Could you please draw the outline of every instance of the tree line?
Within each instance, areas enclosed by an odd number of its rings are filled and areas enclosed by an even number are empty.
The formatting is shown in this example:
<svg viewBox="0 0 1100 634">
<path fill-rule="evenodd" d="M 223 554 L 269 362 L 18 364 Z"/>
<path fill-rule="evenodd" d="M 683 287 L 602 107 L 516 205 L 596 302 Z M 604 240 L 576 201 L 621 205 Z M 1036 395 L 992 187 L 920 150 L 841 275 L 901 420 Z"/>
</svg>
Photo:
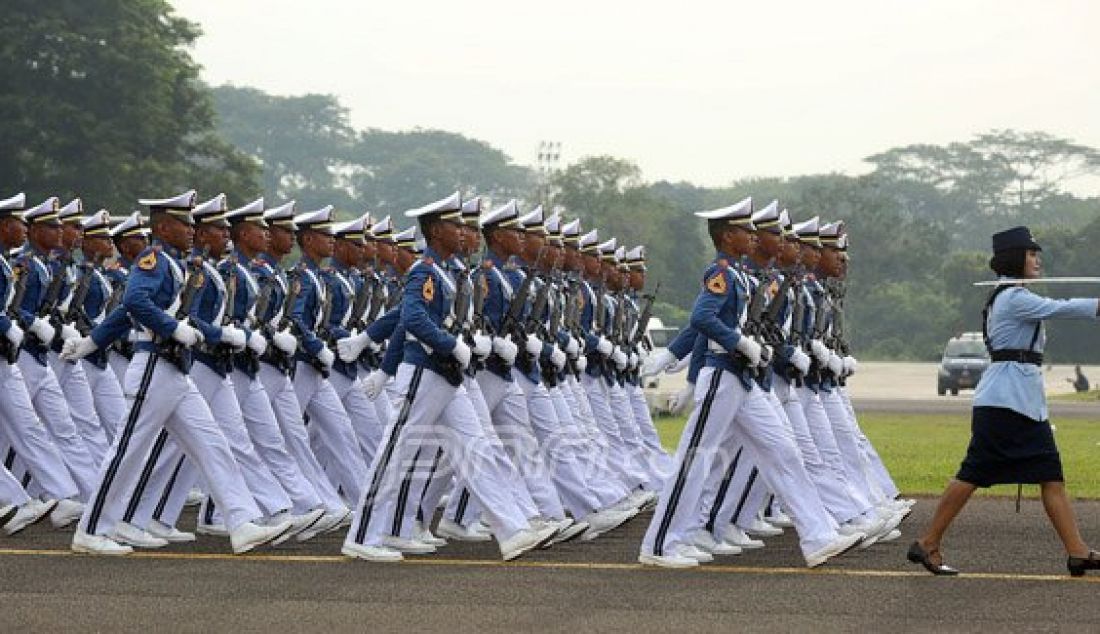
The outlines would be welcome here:
<svg viewBox="0 0 1100 634">
<path fill-rule="evenodd" d="M 346 108 L 332 95 L 274 96 L 246 86 L 206 86 L 188 50 L 201 34 L 200 26 L 181 17 L 164 0 L 104 0 L 100 2 L 11 0 L 0 32 L 0 108 L 0 176 L 9 190 L 24 189 L 31 198 L 81 195 L 90 207 L 129 212 L 137 198 L 194 187 L 204 193 L 225 192 L 236 203 L 262 194 L 277 200 L 296 198 L 305 209 L 333 203 L 346 217 L 368 210 L 377 216 L 399 213 L 457 189 L 500 202 L 511 197 L 550 205 L 628 243 L 648 246 L 651 278 L 664 282 L 656 313 L 671 324 L 681 324 L 699 287 L 699 272 L 713 253 L 702 224 L 690 212 L 727 205 L 750 194 L 762 204 L 776 197 L 799 221 L 814 215 L 847 221 L 851 235 L 850 329 L 854 348 L 862 358 L 934 360 L 951 334 L 980 328 L 980 312 L 987 293 L 971 283 L 992 276 L 987 267 L 989 234 L 1015 224 L 1030 224 L 1043 244 L 1046 273 L 1053 275 L 1094 273 L 1093 249 L 1100 238 L 1100 199 L 1073 194 L 1075 179 L 1100 172 L 1100 150 L 1039 131 L 991 130 L 947 145 L 919 144 L 889 149 L 865 158 L 871 171 L 858 177 L 837 173 L 778 178 L 733 179 L 727 187 L 701 187 L 688 182 L 646 181 L 636 163 L 614 156 L 586 156 L 547 178 L 486 142 L 443 130 L 389 131 L 351 126 Z M 1060 362 L 1100 362 L 1100 341 L 1088 323 L 1051 323 L 1050 357 Z M 1061 288 L 1059 294 L 1096 294 L 1095 287 Z"/>
</svg>

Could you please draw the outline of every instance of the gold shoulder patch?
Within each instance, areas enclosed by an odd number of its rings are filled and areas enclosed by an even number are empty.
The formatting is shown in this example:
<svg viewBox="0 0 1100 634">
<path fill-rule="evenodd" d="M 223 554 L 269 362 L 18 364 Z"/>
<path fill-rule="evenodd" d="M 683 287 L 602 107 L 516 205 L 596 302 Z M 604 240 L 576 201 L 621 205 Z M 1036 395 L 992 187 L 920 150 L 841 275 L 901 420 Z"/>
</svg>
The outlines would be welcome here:
<svg viewBox="0 0 1100 634">
<path fill-rule="evenodd" d="M 488 279 L 486 275 L 482 275 L 480 281 L 481 291 L 483 296 L 487 297 L 490 291 L 489 286 Z"/>
<path fill-rule="evenodd" d="M 773 280 L 770 285 L 768 291 L 768 298 L 774 298 L 777 294 L 780 287 L 779 283 L 775 280 Z"/>
<path fill-rule="evenodd" d="M 150 251 L 147 255 L 139 259 L 137 263 L 139 269 L 147 271 L 152 270 L 156 267 L 157 260 L 156 251 Z"/>
<path fill-rule="evenodd" d="M 424 286 L 423 284 L 422 294 L 425 301 L 430 302 L 434 299 L 434 278 L 430 276 L 425 280 Z"/>
<path fill-rule="evenodd" d="M 707 280 L 705 285 L 708 291 L 717 294 L 726 294 L 728 289 L 726 276 L 724 270 L 720 270 L 713 276 Z"/>
</svg>

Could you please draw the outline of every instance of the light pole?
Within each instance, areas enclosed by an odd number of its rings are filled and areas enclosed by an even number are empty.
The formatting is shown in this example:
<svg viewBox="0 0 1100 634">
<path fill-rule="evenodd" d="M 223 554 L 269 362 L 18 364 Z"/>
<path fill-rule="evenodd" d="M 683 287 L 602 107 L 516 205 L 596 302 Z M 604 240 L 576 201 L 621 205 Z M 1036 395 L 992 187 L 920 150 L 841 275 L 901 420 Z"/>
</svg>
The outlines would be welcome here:
<svg viewBox="0 0 1100 634">
<path fill-rule="evenodd" d="M 545 205 L 549 196 L 550 180 L 558 168 L 561 152 L 561 142 L 549 141 L 540 141 L 538 146 L 537 165 L 539 182 L 538 187 L 538 199 L 540 204 Z"/>
</svg>

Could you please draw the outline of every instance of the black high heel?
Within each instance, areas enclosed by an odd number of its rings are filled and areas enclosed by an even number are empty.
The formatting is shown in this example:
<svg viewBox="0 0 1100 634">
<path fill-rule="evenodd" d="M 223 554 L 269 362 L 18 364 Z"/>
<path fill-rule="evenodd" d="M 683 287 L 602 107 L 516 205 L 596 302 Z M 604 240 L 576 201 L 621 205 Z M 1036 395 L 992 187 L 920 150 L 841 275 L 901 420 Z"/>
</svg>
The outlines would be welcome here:
<svg viewBox="0 0 1100 634">
<path fill-rule="evenodd" d="M 931 555 L 935 554 L 939 550 L 925 551 L 918 541 L 914 541 L 908 550 L 907 557 L 910 562 L 915 563 L 919 563 L 928 571 L 934 575 L 941 576 L 955 576 L 959 574 L 958 570 L 944 564 L 936 564 L 931 561 Z M 1100 566 L 1100 560 L 1096 563 Z"/>
<path fill-rule="evenodd" d="M 1083 576 L 1087 570 L 1096 570 L 1100 569 L 1100 554 L 1096 551 L 1090 551 L 1089 555 L 1084 558 L 1071 556 L 1067 558 L 1067 568 L 1071 576 L 1076 577 Z"/>
</svg>

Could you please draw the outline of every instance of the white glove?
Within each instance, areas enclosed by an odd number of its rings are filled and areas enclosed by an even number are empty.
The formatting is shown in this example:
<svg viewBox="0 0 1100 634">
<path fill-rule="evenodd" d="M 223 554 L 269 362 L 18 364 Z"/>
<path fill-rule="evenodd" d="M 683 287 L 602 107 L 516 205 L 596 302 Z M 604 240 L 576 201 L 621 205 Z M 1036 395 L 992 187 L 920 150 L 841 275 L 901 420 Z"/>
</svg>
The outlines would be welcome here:
<svg viewBox="0 0 1100 634">
<path fill-rule="evenodd" d="M 608 356 L 612 354 L 613 350 L 613 346 L 611 342 L 606 338 L 601 336 L 597 344 L 597 350 L 600 354 L 604 356 Z"/>
<path fill-rule="evenodd" d="M 192 347 L 203 339 L 200 331 L 192 326 L 186 319 L 178 322 L 177 326 L 172 334 L 172 338 L 186 347 Z"/>
<path fill-rule="evenodd" d="M 684 387 L 670 398 L 669 403 L 669 410 L 670 414 L 678 415 L 686 412 L 693 401 L 693 396 L 695 388 L 694 384 L 690 382 L 686 382 Z"/>
<path fill-rule="evenodd" d="M 38 338 L 42 342 L 46 344 L 51 343 L 55 335 L 55 330 L 48 320 L 44 318 L 38 317 L 33 321 L 28 330 Z"/>
<path fill-rule="evenodd" d="M 761 357 L 761 346 L 751 338 L 746 336 L 741 336 L 738 341 L 735 347 L 736 351 L 744 355 L 752 366 L 759 365 Z"/>
<path fill-rule="evenodd" d="M 462 369 L 466 369 L 469 365 L 471 358 L 472 352 L 469 346 L 460 339 L 456 339 L 455 346 L 451 353 L 459 363 Z"/>
<path fill-rule="evenodd" d="M 631 352 L 628 356 L 627 363 L 627 367 L 634 371 L 638 366 L 639 360 L 639 356 L 635 352 Z"/>
<path fill-rule="evenodd" d="M 293 355 L 297 349 L 297 340 L 290 331 L 289 329 L 284 329 L 273 334 L 272 341 L 279 350 L 288 355 Z"/>
<path fill-rule="evenodd" d="M 73 338 L 65 339 L 62 345 L 62 350 L 60 354 L 61 359 L 67 361 L 73 361 L 84 357 L 96 351 L 97 346 L 90 336 L 83 337 Z"/>
<path fill-rule="evenodd" d="M 668 349 L 661 349 L 660 351 L 649 356 L 644 364 L 640 373 L 642 377 L 654 376 L 666 370 L 676 364 L 678 360 Z"/>
<path fill-rule="evenodd" d="M 249 349 L 253 351 L 257 355 L 262 355 L 266 352 L 268 345 L 267 339 L 258 331 L 252 331 L 249 335 L 247 345 Z"/>
<path fill-rule="evenodd" d="M 550 359 L 556 370 L 560 372 L 565 366 L 567 358 L 565 353 L 558 346 L 554 346 L 550 356 Z"/>
<path fill-rule="evenodd" d="M 833 375 L 839 377 L 843 371 L 843 363 L 840 357 L 834 353 L 830 353 L 828 361 L 828 368 Z"/>
<path fill-rule="evenodd" d="M 231 347 L 237 351 L 243 350 L 246 345 L 246 337 L 244 331 L 232 325 L 226 325 L 221 328 L 221 342 Z"/>
<path fill-rule="evenodd" d="M 509 365 L 514 363 L 518 350 L 517 346 L 513 342 L 506 338 L 500 337 L 495 337 L 492 341 L 492 351 L 505 363 Z"/>
<path fill-rule="evenodd" d="M 61 335 L 63 342 L 66 341 L 81 338 L 80 332 L 72 325 L 64 322 L 61 327 Z"/>
<path fill-rule="evenodd" d="M 390 377 L 383 370 L 377 369 L 371 372 L 362 382 L 363 389 L 369 399 L 373 401 L 381 393 Z"/>
<path fill-rule="evenodd" d="M 761 344 L 761 357 L 760 366 L 765 367 L 770 364 L 773 357 L 774 351 L 772 347 L 766 344 Z"/>
<path fill-rule="evenodd" d="M 477 333 L 472 336 L 473 344 L 473 352 L 478 358 L 483 359 L 489 356 L 493 350 L 493 342 L 490 337 L 481 333 Z"/>
<path fill-rule="evenodd" d="M 525 343 L 525 349 L 528 354 L 537 356 L 541 353 L 543 345 L 542 341 L 534 334 L 528 334 Z"/>
<path fill-rule="evenodd" d="M 365 333 L 353 335 L 339 339 L 336 343 L 337 351 L 341 360 L 347 363 L 353 363 L 364 351 L 369 340 L 369 336 Z"/>
<path fill-rule="evenodd" d="M 688 354 L 683 358 L 679 360 L 673 365 L 669 366 L 665 371 L 668 374 L 675 374 L 687 368 L 691 361 L 692 355 Z"/>
<path fill-rule="evenodd" d="M 626 354 L 620 348 L 615 348 L 611 356 L 611 358 L 617 369 L 621 371 L 626 368 L 628 359 Z"/>
<path fill-rule="evenodd" d="M 316 357 L 326 369 L 331 368 L 335 360 L 335 354 L 327 346 L 323 346 L 319 352 L 315 355 Z"/>
<path fill-rule="evenodd" d="M 11 323 L 9 328 L 5 335 L 14 347 L 18 348 L 21 344 L 24 337 L 24 332 L 14 320 Z"/>
<path fill-rule="evenodd" d="M 827 365 L 829 358 L 830 351 L 828 349 L 821 340 L 817 339 L 811 340 L 811 353 L 821 366 Z"/>
<path fill-rule="evenodd" d="M 790 359 L 790 363 L 798 370 L 800 374 L 804 375 L 809 371 L 810 363 L 810 357 L 803 352 L 800 348 L 796 348 L 793 353 Z"/>
<path fill-rule="evenodd" d="M 579 356 L 576 360 L 576 365 L 578 372 L 584 372 L 587 366 L 587 358 L 584 356 Z"/>
<path fill-rule="evenodd" d="M 857 360 L 853 357 L 849 355 L 842 357 L 844 376 L 851 376 L 856 372 L 858 365 Z"/>
<path fill-rule="evenodd" d="M 566 354 L 572 358 L 576 358 L 579 353 L 580 348 L 577 339 L 573 337 L 569 337 L 566 346 L 565 350 Z"/>
</svg>

